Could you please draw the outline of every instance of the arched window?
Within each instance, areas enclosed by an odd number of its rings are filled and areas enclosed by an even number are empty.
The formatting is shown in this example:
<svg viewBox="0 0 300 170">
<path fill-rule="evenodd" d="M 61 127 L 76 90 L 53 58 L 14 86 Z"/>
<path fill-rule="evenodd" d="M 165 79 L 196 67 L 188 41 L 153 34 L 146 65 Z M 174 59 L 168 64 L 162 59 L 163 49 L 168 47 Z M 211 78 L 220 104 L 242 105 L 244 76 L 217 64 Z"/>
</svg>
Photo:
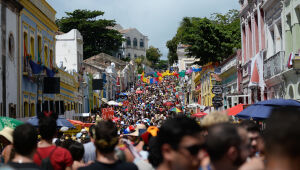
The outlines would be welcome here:
<svg viewBox="0 0 300 170">
<path fill-rule="evenodd" d="M 144 47 L 144 43 L 143 39 L 140 39 L 140 47 L 143 48 Z"/>
<path fill-rule="evenodd" d="M 133 46 L 136 47 L 137 47 L 137 39 L 135 37 L 133 41 Z"/>
<path fill-rule="evenodd" d="M 31 117 L 35 116 L 35 112 L 36 112 L 35 108 L 35 104 L 33 103 L 31 103 L 30 108 L 30 115 Z"/>
<path fill-rule="evenodd" d="M 28 102 L 25 101 L 24 104 L 24 109 L 23 107 L 24 111 L 24 115 L 25 117 L 29 117 L 29 109 Z"/>
<path fill-rule="evenodd" d="M 126 42 L 127 46 L 131 46 L 131 41 L 130 37 L 125 38 L 128 40 L 126 41 L 127 43 Z"/>
</svg>

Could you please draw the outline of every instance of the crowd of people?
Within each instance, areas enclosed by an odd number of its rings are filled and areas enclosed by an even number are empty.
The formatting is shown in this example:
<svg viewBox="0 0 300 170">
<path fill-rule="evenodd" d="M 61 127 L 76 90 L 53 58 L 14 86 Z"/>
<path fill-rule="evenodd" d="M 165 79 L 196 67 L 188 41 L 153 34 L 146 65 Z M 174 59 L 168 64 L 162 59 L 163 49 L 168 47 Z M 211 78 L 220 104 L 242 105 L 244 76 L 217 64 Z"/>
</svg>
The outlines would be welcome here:
<svg viewBox="0 0 300 170">
<path fill-rule="evenodd" d="M 0 169 L 53 169 L 57 170 L 68 169 L 80 170 L 99 169 L 158 170 L 295 170 L 300 169 L 300 123 L 300 109 L 288 107 L 277 108 L 265 122 L 267 128 L 263 128 L 254 120 L 243 120 L 238 123 L 234 122 L 225 114 L 221 112 L 212 112 L 199 121 L 189 116 L 178 92 L 179 81 L 175 77 L 170 76 L 165 78 L 161 83 L 143 84 L 140 80 L 136 83 L 135 87 L 128 92 L 124 100 L 128 101 L 125 106 L 115 107 L 114 120 L 95 119 L 95 124 L 90 126 L 87 131 L 82 131 L 81 139 L 66 135 L 59 135 L 56 120 L 58 116 L 54 113 L 42 113 L 38 114 L 39 122 L 38 128 L 26 123 L 13 129 L 5 128 L 0 132 L 0 139 L 3 149 Z M 182 113 L 170 111 L 173 106 L 177 107 Z M 102 116 L 100 112 L 98 117 Z"/>
</svg>

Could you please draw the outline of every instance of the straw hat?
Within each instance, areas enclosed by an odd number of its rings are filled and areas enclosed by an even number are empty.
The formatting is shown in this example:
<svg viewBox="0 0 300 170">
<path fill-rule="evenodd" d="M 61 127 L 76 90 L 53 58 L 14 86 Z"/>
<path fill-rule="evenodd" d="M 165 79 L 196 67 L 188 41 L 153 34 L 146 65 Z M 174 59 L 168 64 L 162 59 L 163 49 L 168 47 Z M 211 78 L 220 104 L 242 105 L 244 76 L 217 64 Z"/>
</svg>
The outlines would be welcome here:
<svg viewBox="0 0 300 170">
<path fill-rule="evenodd" d="M 12 143 L 13 141 L 13 137 L 12 137 L 14 129 L 13 131 L 13 129 L 9 127 L 6 127 L 0 131 L 0 135 L 7 139 L 8 141 Z"/>
<path fill-rule="evenodd" d="M 138 124 L 135 129 L 135 131 L 129 134 L 126 135 L 133 136 L 139 136 L 139 130 L 142 129 L 146 129 L 146 126 L 143 124 Z"/>
</svg>

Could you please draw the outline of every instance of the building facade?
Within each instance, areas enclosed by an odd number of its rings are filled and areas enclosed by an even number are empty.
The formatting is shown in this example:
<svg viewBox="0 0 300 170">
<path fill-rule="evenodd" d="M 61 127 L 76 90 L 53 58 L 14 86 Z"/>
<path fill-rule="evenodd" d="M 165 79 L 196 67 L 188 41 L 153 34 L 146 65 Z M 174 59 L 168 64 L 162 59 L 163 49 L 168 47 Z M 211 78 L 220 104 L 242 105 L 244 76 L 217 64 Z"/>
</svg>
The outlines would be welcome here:
<svg viewBox="0 0 300 170">
<path fill-rule="evenodd" d="M 300 45 L 300 7 L 299 9 L 300 4 L 300 0 L 284 0 L 282 1 L 283 5 L 282 20 L 283 26 L 283 33 L 285 48 L 284 62 L 285 66 L 288 62 L 290 60 L 291 56 L 295 56 L 294 61 L 292 58 L 292 67 L 286 67 L 285 68 L 283 74 L 283 75 L 285 82 L 285 90 L 283 96 L 288 99 L 294 99 L 299 101 L 300 99 L 300 77 L 299 66 L 295 63 L 299 63 Z"/>
<path fill-rule="evenodd" d="M 54 108 L 55 98 L 55 94 L 42 94 L 42 86 L 41 81 L 44 76 L 52 77 L 56 74 L 54 70 L 56 66 L 55 61 L 55 33 L 58 29 L 55 23 L 55 17 L 56 11 L 44 0 L 20 0 L 20 2 L 24 7 L 20 14 L 20 39 L 19 43 L 20 47 L 19 67 L 21 68 L 20 75 L 20 85 L 21 87 L 19 93 L 21 106 L 17 116 L 22 118 L 36 115 L 37 112 L 42 110 L 42 103 L 47 102 L 52 104 L 47 108 Z"/>
<path fill-rule="evenodd" d="M 80 33 L 77 29 L 73 29 L 68 32 L 68 33 L 56 35 L 56 47 L 55 51 L 56 57 L 56 63 L 60 68 L 62 64 L 66 69 L 67 71 L 71 71 L 80 72 L 81 70 L 81 64 L 83 61 L 83 39 Z"/>
<path fill-rule="evenodd" d="M 147 36 L 143 35 L 140 31 L 135 28 L 123 29 L 123 27 L 119 24 L 112 28 L 113 29 L 117 30 L 124 36 L 122 37 L 126 40 L 122 43 L 122 46 L 118 52 L 117 52 L 115 57 L 119 58 L 127 58 L 134 59 L 140 56 L 142 56 L 146 57 L 146 51 L 148 48 L 148 41 L 149 41 Z"/>
<path fill-rule="evenodd" d="M 177 51 L 178 61 L 177 66 L 179 70 L 179 71 L 186 70 L 190 69 L 194 63 L 196 61 L 200 61 L 197 59 L 194 58 L 196 57 L 192 57 L 188 56 L 186 51 L 185 51 L 188 46 L 183 44 L 179 44 L 177 47 Z"/>
<path fill-rule="evenodd" d="M 266 49 L 265 26 L 265 20 L 264 22 L 265 14 L 263 8 L 262 9 L 263 0 L 239 0 L 241 6 L 240 15 L 241 29 L 242 51 L 242 57 L 240 62 L 242 70 L 242 85 L 241 83 L 242 94 L 247 96 L 244 102 L 249 104 L 254 103 L 263 99 L 263 95 L 265 88 L 263 77 L 263 60 L 266 55 Z"/>
<path fill-rule="evenodd" d="M 1 21 L 0 19 L 1 30 L 0 37 L 1 35 L 0 48 L 0 55 L 1 53 L 0 62 L 0 82 L 1 86 L 0 95 L 0 116 L 7 116 L 16 118 L 18 112 L 20 107 L 18 92 L 20 88 L 20 82 L 18 77 L 20 71 L 18 66 L 19 64 L 18 55 L 19 57 L 19 42 L 18 44 L 19 38 L 19 14 L 23 7 L 18 1 L 14 0 L 2 0 L 0 3 L 0 11 Z"/>
</svg>

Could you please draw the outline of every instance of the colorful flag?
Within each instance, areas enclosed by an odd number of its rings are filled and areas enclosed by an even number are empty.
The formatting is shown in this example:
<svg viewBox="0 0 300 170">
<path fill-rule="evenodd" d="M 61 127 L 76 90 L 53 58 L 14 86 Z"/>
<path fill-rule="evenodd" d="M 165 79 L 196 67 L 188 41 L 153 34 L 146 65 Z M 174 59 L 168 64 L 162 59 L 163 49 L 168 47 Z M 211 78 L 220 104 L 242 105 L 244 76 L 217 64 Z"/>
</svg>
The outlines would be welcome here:
<svg viewBox="0 0 300 170">
<path fill-rule="evenodd" d="M 294 53 L 292 52 L 289 56 L 288 63 L 287 65 L 289 69 L 290 68 L 292 67 L 292 62 L 295 57 Z"/>
</svg>

